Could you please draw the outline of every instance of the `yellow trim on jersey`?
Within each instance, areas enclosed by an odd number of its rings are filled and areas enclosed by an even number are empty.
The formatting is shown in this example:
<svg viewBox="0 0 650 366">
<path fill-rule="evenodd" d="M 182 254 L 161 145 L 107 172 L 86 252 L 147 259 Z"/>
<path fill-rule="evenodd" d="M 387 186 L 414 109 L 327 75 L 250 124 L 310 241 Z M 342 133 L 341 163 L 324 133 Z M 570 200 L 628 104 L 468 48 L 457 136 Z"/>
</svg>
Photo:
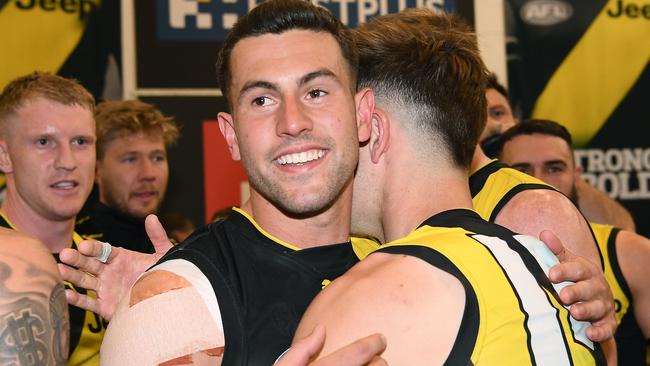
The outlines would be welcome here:
<svg viewBox="0 0 650 366">
<path fill-rule="evenodd" d="M 523 312 L 520 304 L 524 297 L 518 294 L 511 284 L 509 277 L 501 264 L 485 245 L 475 237 L 467 236 L 475 234 L 460 227 L 433 227 L 424 225 L 406 237 L 383 245 L 381 249 L 398 246 L 424 246 L 432 249 L 450 260 L 469 282 L 478 301 L 479 311 L 479 322 L 474 347 L 470 351 L 472 364 L 498 365 L 502 364 L 523 365 L 532 365 L 529 343 L 530 338 L 526 328 L 526 316 Z M 567 342 L 570 350 L 566 350 L 566 343 L 553 349 L 557 352 L 565 351 L 575 365 L 594 365 L 595 361 L 591 350 L 575 340 L 571 328 L 568 309 L 561 305 L 545 288 L 543 292 L 550 301 L 546 306 L 550 305 L 548 313 L 559 314 L 557 319 L 551 318 L 547 321 L 555 321 L 555 328 L 559 330 Z M 458 334 L 459 337 L 472 336 L 468 334 Z M 489 240 L 501 240 L 489 236 Z M 561 326 L 557 325 L 558 318 Z"/>
<path fill-rule="evenodd" d="M 485 221 L 491 221 L 492 214 L 495 209 L 508 193 L 514 188 L 522 184 L 537 184 L 552 187 L 538 179 L 529 175 L 512 168 L 504 167 L 489 175 L 485 183 L 479 192 L 471 199 L 475 210 Z"/>
<path fill-rule="evenodd" d="M 244 211 L 237 207 L 233 207 L 233 210 L 239 213 L 248 219 L 255 228 L 261 233 L 268 238 L 277 243 L 287 248 L 298 252 L 301 248 L 297 247 L 286 242 L 272 235 L 259 226 L 253 218 Z"/>
<path fill-rule="evenodd" d="M 650 48 L 646 43 L 650 37 L 650 21 L 639 18 L 622 15 L 615 18 L 607 14 L 618 6 L 619 0 L 610 0 L 596 17 L 582 37 L 557 69 L 538 98 L 532 114 L 532 118 L 541 118 L 559 121 L 570 130 L 576 146 L 583 146 L 591 140 L 633 87 L 650 60 Z M 628 0 L 623 3 L 625 7 L 632 5 L 637 6 L 639 10 L 647 4 L 647 0 Z"/>
<path fill-rule="evenodd" d="M 360 260 L 362 260 L 368 256 L 369 254 L 373 252 L 379 248 L 381 244 L 376 240 L 372 238 L 366 237 L 356 236 L 352 235 L 351 240 L 352 246 L 355 253 Z"/>
<path fill-rule="evenodd" d="M 615 316 L 617 325 L 620 325 L 622 319 L 628 311 L 630 304 L 630 300 L 623 290 L 618 278 L 613 269 L 614 265 L 618 267 L 618 263 L 612 263 L 613 259 L 610 255 L 609 246 L 610 236 L 614 227 L 610 225 L 599 224 L 590 222 L 590 224 L 600 251 L 604 261 L 604 274 L 607 282 L 611 289 L 615 303 Z"/>
<path fill-rule="evenodd" d="M 30 9 L 19 9 L 17 3 L 26 4 L 27 2 L 10 1 L 5 4 L 0 11 L 0 33 L 2 37 L 0 44 L 3 65 L 0 69 L 0 88 L 4 88 L 9 82 L 18 76 L 27 74 L 35 70 L 46 71 L 56 73 L 62 67 L 81 39 L 86 27 L 86 21 L 80 17 L 80 13 L 70 8 L 92 3 L 96 8 L 102 4 L 100 0 L 80 1 L 50 2 L 51 9 L 46 10 L 40 5 L 44 1 L 32 1 L 33 5 Z M 64 3 L 68 11 L 63 11 Z"/>
</svg>

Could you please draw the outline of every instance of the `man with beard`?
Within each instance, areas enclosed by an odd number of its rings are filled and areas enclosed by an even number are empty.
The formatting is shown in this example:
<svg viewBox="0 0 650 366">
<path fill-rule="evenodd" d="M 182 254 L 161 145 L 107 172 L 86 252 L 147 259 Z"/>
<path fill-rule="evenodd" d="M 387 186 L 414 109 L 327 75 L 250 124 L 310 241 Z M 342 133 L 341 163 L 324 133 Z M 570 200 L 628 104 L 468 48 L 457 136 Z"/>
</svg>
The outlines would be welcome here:
<svg viewBox="0 0 650 366">
<path fill-rule="evenodd" d="M 95 113 L 97 125 L 97 155 L 96 182 L 98 187 L 99 201 L 88 201 L 88 209 L 82 211 L 77 220 L 76 231 L 86 237 L 108 242 L 114 245 L 145 253 L 153 253 L 154 249 L 145 231 L 144 220 L 147 215 L 157 212 L 164 198 L 168 182 L 169 172 L 166 149 L 177 141 L 179 132 L 173 118 L 165 116 L 152 105 L 136 100 L 125 101 L 109 101 L 98 104 Z"/>
<path fill-rule="evenodd" d="M 650 287 L 647 283 L 647 279 L 650 274 L 650 240 L 632 232 L 620 229 L 610 225 L 591 223 L 605 266 L 605 275 L 614 295 L 616 320 L 619 326 L 615 334 L 618 353 L 618 364 L 623 365 L 644 365 L 646 357 L 646 343 L 650 335 L 650 315 L 647 310 L 650 306 Z M 572 138 L 565 127 L 553 121 L 532 119 L 523 121 L 503 134 L 503 146 L 500 158 L 505 163 L 518 170 L 533 176 L 553 186 L 570 198 L 574 203 L 579 204 L 576 186 L 581 171 L 575 164 L 572 148 Z"/>
</svg>

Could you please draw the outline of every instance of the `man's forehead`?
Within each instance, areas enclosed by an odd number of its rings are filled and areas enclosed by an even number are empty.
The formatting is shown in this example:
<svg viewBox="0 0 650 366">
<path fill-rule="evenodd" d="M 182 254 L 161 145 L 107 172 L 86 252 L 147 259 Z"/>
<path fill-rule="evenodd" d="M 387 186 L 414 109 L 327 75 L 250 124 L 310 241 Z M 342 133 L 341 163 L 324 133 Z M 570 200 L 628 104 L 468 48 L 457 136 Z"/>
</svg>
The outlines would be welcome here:
<svg viewBox="0 0 650 366">
<path fill-rule="evenodd" d="M 509 144 L 511 148 L 516 144 L 518 147 L 524 147 L 528 152 L 524 154 L 528 156 L 520 156 L 532 161 L 536 156 L 542 160 L 562 160 L 571 159 L 572 150 L 565 140 L 558 136 L 538 133 L 533 134 L 526 134 L 517 136 L 513 138 L 505 144 L 504 148 L 509 150 L 514 154 L 513 149 L 508 149 Z M 535 153 L 529 153 L 532 149 Z M 531 143 L 530 139 L 534 139 Z"/>
<path fill-rule="evenodd" d="M 336 73 L 348 73 L 348 68 L 344 68 L 345 62 L 341 49 L 334 36 L 326 32 L 318 32 L 310 30 L 296 29 L 277 34 L 269 33 L 257 36 L 244 38 L 235 45 L 231 54 L 232 76 L 233 86 L 242 84 L 254 79 L 267 80 L 271 81 L 291 77 L 299 78 L 307 73 L 322 69 L 329 69 Z M 350 77 L 341 75 L 338 77 Z"/>
</svg>

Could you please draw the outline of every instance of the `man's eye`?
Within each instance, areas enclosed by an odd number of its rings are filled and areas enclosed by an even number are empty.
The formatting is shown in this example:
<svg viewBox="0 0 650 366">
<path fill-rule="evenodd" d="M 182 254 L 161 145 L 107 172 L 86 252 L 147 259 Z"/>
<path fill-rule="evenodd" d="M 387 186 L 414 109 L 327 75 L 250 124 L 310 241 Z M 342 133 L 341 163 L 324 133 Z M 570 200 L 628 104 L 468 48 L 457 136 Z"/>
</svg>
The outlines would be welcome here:
<svg viewBox="0 0 650 366">
<path fill-rule="evenodd" d="M 257 105 L 258 106 L 265 106 L 269 104 L 270 100 L 269 98 L 262 96 L 264 97 L 258 97 L 253 100 L 253 104 Z"/>
<path fill-rule="evenodd" d="M 491 116 L 495 118 L 501 117 L 506 113 L 502 110 L 498 109 L 494 109 L 490 111 Z"/>
<path fill-rule="evenodd" d="M 47 146 L 49 143 L 49 139 L 45 138 L 41 138 L 36 141 L 37 145 L 42 146 Z"/>
<path fill-rule="evenodd" d="M 90 142 L 87 139 L 83 138 L 76 138 L 72 140 L 73 144 L 82 146 L 87 144 Z"/>
<path fill-rule="evenodd" d="M 310 90 L 308 93 L 310 98 L 318 98 L 326 95 L 327 94 L 325 91 L 318 89 L 313 89 L 315 90 Z"/>
</svg>

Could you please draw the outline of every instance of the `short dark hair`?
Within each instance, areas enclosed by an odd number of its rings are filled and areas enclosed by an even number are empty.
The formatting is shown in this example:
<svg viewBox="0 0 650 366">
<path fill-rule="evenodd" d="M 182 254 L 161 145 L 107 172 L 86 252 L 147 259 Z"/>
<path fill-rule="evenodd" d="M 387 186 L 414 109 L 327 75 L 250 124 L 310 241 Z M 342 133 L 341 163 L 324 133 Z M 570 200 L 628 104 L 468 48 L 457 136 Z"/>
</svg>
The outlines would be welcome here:
<svg viewBox="0 0 650 366">
<path fill-rule="evenodd" d="M 360 26 L 355 35 L 360 57 L 358 79 L 358 88 L 367 87 L 373 89 L 379 101 L 384 100 L 400 104 L 409 114 L 409 121 L 423 136 L 444 146 L 455 164 L 467 168 L 471 162 L 478 139 L 485 125 L 487 109 L 485 94 L 488 72 L 479 54 L 476 36 L 465 22 L 458 17 L 426 9 L 408 9 L 399 13 L 379 16 Z"/>
<path fill-rule="evenodd" d="M 225 40 L 219 53 L 216 66 L 219 85 L 226 100 L 230 102 L 228 95 L 231 79 L 231 72 L 230 58 L 232 51 L 237 43 L 245 38 L 259 36 L 266 34 L 280 34 L 292 30 L 305 30 L 329 33 L 335 38 L 349 67 L 353 89 L 356 82 L 356 73 L 358 65 L 358 53 L 350 30 L 344 25 L 327 10 L 303 0 L 268 0 L 252 10 L 245 16 L 238 20 Z"/>
<path fill-rule="evenodd" d="M 487 85 L 486 89 L 493 89 L 495 90 L 505 98 L 508 102 L 510 104 L 508 91 L 506 89 L 498 80 L 496 74 L 492 73 L 491 72 L 488 76 Z"/>
<path fill-rule="evenodd" d="M 572 146 L 572 137 L 568 130 L 562 125 L 555 121 L 542 119 L 527 119 L 520 122 L 520 123 L 509 129 L 501 136 L 501 146 L 505 146 L 505 143 L 520 135 L 527 135 L 538 134 L 554 136 L 563 139 L 568 145 L 570 149 Z"/>
</svg>

